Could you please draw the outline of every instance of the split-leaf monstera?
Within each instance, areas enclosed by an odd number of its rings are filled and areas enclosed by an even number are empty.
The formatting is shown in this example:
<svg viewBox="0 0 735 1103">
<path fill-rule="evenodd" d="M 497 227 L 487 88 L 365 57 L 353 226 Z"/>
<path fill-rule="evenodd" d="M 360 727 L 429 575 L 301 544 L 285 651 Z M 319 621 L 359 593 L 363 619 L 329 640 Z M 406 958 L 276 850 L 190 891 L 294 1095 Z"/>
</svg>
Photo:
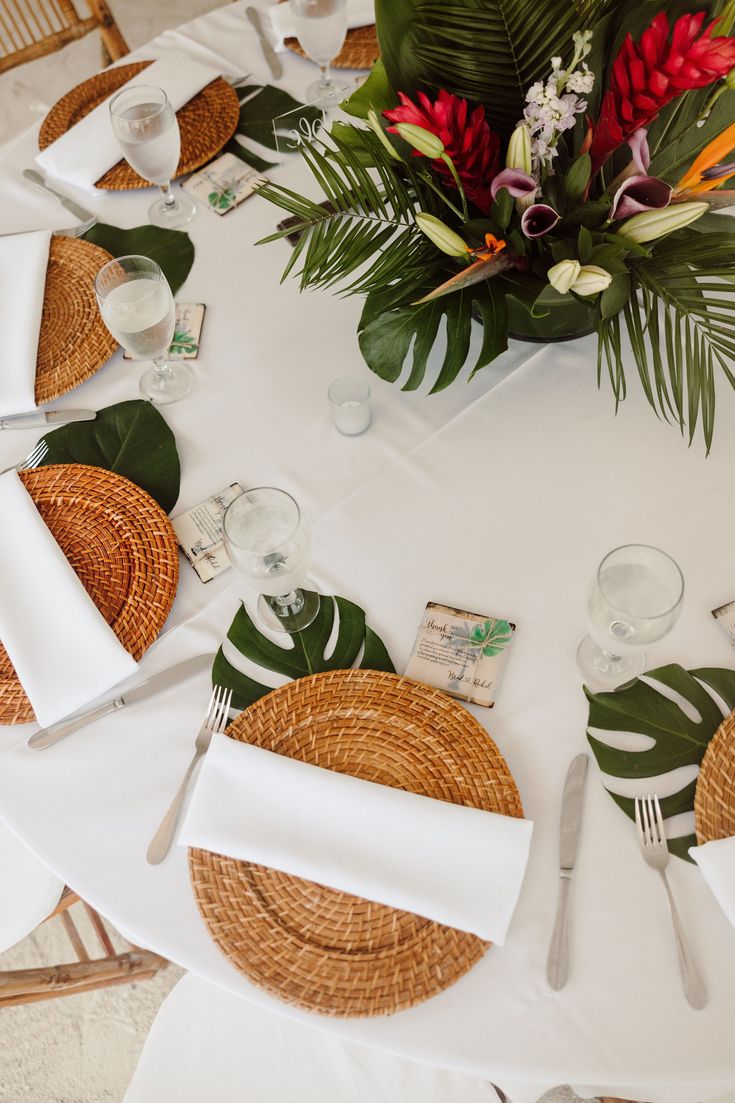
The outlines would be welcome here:
<svg viewBox="0 0 735 1103">
<path fill-rule="evenodd" d="M 611 778 L 644 780 L 658 778 L 682 767 L 699 764 L 709 743 L 723 719 L 720 708 L 704 687 L 709 686 L 719 695 L 730 709 L 735 708 L 735 671 L 721 668 L 704 668 L 687 671 L 675 663 L 647 672 L 645 677 L 684 698 L 695 712 L 691 718 L 675 700 L 670 699 L 648 682 L 637 679 L 622 689 L 613 692 L 593 693 L 584 688 L 589 704 L 589 722 L 588 739 L 601 771 Z M 696 779 L 660 801 L 664 818 L 693 811 Z M 621 749 L 613 745 L 616 732 L 643 735 L 653 740 L 653 745 L 644 750 Z M 669 839 L 669 851 L 689 861 L 688 848 L 696 844 L 696 837 L 692 833 Z M 634 800 L 607 790 L 629 818 L 634 818 Z M 639 796 L 653 790 L 652 786 L 647 789 L 641 788 Z M 605 733 L 612 733 L 610 742 L 605 741 Z"/>
<path fill-rule="evenodd" d="M 290 647 L 282 646 L 261 633 L 243 606 L 239 609 L 228 631 L 226 644 L 220 647 L 213 664 L 212 677 L 213 683 L 233 690 L 232 706 L 243 710 L 275 687 L 258 681 L 237 667 L 238 654 L 259 668 L 295 679 L 328 670 L 350 668 L 359 660 L 359 668 L 391 672 L 395 669 L 386 648 L 375 632 L 367 626 L 364 610 L 344 597 L 321 595 L 319 611 L 314 621 L 302 631 L 290 634 Z M 335 645 L 327 652 L 328 645 L 333 633 L 335 615 L 339 618 Z"/>
</svg>

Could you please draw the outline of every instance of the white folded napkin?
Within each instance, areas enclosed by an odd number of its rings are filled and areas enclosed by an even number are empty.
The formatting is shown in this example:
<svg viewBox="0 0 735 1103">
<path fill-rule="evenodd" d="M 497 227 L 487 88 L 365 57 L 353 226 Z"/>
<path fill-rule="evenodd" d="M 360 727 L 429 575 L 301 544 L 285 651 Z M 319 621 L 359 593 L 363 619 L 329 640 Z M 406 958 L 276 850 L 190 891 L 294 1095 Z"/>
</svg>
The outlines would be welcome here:
<svg viewBox="0 0 735 1103">
<path fill-rule="evenodd" d="M 264 865 L 374 901 L 411 912 L 503 944 L 523 881 L 533 826 L 530 821 L 495 814 L 413 794 L 309 765 L 224 736 L 214 736 L 200 773 L 180 837 L 180 843 Z"/>
<path fill-rule="evenodd" d="M 81 188 L 94 189 L 95 183 L 122 158 L 122 152 L 113 134 L 109 114 L 111 96 L 35 157 L 37 162 L 49 175 Z M 155 62 L 122 86 L 126 88 L 138 85 L 147 85 L 163 89 L 176 112 L 207 85 L 221 75 L 218 71 L 195 60 L 183 53 L 171 53 Z"/>
<path fill-rule="evenodd" d="M 103 619 L 41 517 L 15 471 L 0 475 L 0 516 L 3 520 L 3 537 L 0 541 L 0 636 L 42 727 L 65 717 L 136 671 L 137 665 Z"/>
<path fill-rule="evenodd" d="M 3 336 L 3 366 L 0 387 L 0 416 L 29 411 L 35 407 L 35 383 L 38 343 L 45 289 L 51 231 L 42 230 L 0 237 L 0 332 Z"/>
<path fill-rule="evenodd" d="M 707 883 L 731 924 L 735 927 L 735 836 L 709 842 L 699 846 L 689 848 L 690 855 L 699 866 Z"/>
<path fill-rule="evenodd" d="M 277 39 L 276 50 L 284 50 L 284 39 L 292 37 L 298 37 L 297 22 L 292 13 L 288 2 L 274 4 L 270 9 L 273 29 Z M 347 25 L 349 29 L 375 24 L 374 0 L 347 0 Z"/>
</svg>

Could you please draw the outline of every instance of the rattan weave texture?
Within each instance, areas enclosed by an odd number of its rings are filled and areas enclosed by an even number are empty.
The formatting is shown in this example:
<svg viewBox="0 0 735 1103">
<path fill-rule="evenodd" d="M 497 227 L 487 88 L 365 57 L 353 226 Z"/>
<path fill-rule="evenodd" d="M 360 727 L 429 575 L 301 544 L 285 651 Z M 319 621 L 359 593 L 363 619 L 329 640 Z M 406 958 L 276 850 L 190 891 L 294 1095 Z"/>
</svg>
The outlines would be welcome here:
<svg viewBox="0 0 735 1103">
<path fill-rule="evenodd" d="M 39 334 L 35 386 L 36 405 L 47 403 L 75 388 L 95 373 L 110 358 L 117 348 L 117 343 L 109 332 L 100 315 L 94 292 L 94 279 L 100 268 L 111 259 L 110 254 L 98 246 L 80 239 L 53 235 L 50 244 L 41 326 Z"/>
<path fill-rule="evenodd" d="M 179 563 L 176 538 L 171 523 L 162 509 L 144 490 L 116 473 L 85 465 L 63 464 L 21 472 L 20 476 L 38 511 L 103 616 L 125 648 L 138 661 L 158 635 L 170 611 L 176 593 Z M 0 724 L 26 723 L 34 719 L 33 711 L 4 649 L 0 643 Z"/>
<path fill-rule="evenodd" d="M 342 49 L 332 63 L 332 67 L 350 69 L 369 69 L 380 53 L 374 25 L 349 29 Z M 296 37 L 284 39 L 287 48 L 303 57 L 307 57 Z"/>
<path fill-rule="evenodd" d="M 190 852 L 190 873 L 197 903 L 214 940 L 235 966 L 257 985 L 286 1002 L 326 1015 L 349 1017 L 388 1014 L 417 1004 L 450 986 L 480 959 L 489 945 L 474 935 L 279 872 L 193 848 Z M 227 731 L 230 736 L 322 767 L 440 799 L 519 817 L 523 815 L 519 794 L 504 759 L 481 725 L 457 702 L 434 689 L 395 675 L 361 670 L 327 672 L 292 682 L 262 698 L 237 718 Z"/>
<path fill-rule="evenodd" d="M 208 85 L 177 112 L 181 136 L 181 157 L 176 173 L 177 177 L 195 170 L 212 158 L 234 134 L 239 120 L 239 103 L 237 93 L 224 79 L 218 78 Z M 150 65 L 152 61 L 143 61 L 120 66 L 106 70 L 81 83 L 60 99 L 51 109 L 42 124 L 39 135 L 39 148 L 44 149 L 124 84 Z M 124 190 L 151 186 L 122 159 L 97 181 L 97 187 L 108 190 Z"/>
<path fill-rule="evenodd" d="M 723 722 L 706 749 L 701 765 L 695 793 L 695 824 L 697 840 L 700 845 L 706 842 L 735 835 L 735 712 L 732 712 Z"/>
</svg>

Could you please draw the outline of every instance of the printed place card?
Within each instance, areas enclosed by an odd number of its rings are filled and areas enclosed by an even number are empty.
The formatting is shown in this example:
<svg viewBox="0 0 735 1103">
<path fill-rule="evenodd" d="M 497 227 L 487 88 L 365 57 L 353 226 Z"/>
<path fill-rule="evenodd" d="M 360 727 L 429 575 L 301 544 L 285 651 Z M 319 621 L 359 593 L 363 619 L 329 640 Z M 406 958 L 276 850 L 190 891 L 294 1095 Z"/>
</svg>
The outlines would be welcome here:
<svg viewBox="0 0 735 1103">
<path fill-rule="evenodd" d="M 735 601 L 731 601 L 711 611 L 713 616 L 728 638 L 733 646 L 735 646 Z"/>
<path fill-rule="evenodd" d="M 188 191 L 199 201 L 219 215 L 225 215 L 254 193 L 264 180 L 261 174 L 232 153 L 225 153 L 198 172 L 191 175 L 182 188 Z"/>
<path fill-rule="evenodd" d="M 168 352 L 168 358 L 172 360 L 181 359 L 196 359 L 198 355 L 206 307 L 202 304 L 176 303 L 176 316 L 173 340 Z M 134 357 L 126 349 L 123 355 L 125 360 L 149 359 L 149 357 Z"/>
<path fill-rule="evenodd" d="M 516 626 L 506 619 L 472 613 L 429 601 L 426 607 L 410 659 L 405 670 L 405 676 L 435 687 L 451 696 L 486 707 L 493 707 L 501 677 L 505 667 Z"/>
<path fill-rule="evenodd" d="M 213 495 L 200 504 L 171 520 L 182 550 L 203 583 L 210 581 L 231 566 L 223 541 L 223 516 L 228 505 L 244 492 L 238 483 L 233 483 L 218 494 Z"/>
</svg>

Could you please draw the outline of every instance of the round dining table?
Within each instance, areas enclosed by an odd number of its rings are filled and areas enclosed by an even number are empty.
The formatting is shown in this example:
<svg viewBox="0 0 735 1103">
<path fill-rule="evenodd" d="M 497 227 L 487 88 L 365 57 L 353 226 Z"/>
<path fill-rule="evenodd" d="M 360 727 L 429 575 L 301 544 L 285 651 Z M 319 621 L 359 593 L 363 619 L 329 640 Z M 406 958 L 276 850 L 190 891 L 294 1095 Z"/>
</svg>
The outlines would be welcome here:
<svg viewBox="0 0 735 1103">
<path fill-rule="evenodd" d="M 629 796 L 638 791 L 590 766 L 573 890 L 569 980 L 559 992 L 546 982 L 546 963 L 557 901 L 560 798 L 570 760 L 587 745 L 587 704 L 575 663 L 590 578 L 607 550 L 628 543 L 656 544 L 677 559 L 685 579 L 684 609 L 673 631 L 649 650 L 648 668 L 676 662 L 685 667 L 735 666 L 735 652 L 710 612 L 735 598 L 735 512 L 735 394 L 719 385 L 714 443 L 709 456 L 698 433 L 692 441 L 651 412 L 628 352 L 628 396 L 618 409 L 604 377 L 598 386 L 595 337 L 545 346 L 516 342 L 492 365 L 437 394 L 406 392 L 371 375 L 360 356 L 356 334 L 361 303 L 324 292 L 299 293 L 297 280 L 279 281 L 290 254 L 289 243 L 254 244 L 274 230 L 283 213 L 257 194 L 223 217 L 203 208 L 187 229 L 196 247 L 195 263 L 177 298 L 207 307 L 193 394 L 161 411 L 175 435 L 183 470 L 176 515 L 229 485 L 283 487 L 296 497 L 313 532 L 313 579 L 320 592 L 345 596 L 360 605 L 402 672 L 428 600 L 508 619 L 518 627 L 495 707 L 467 706 L 493 737 L 514 776 L 534 832 L 525 880 L 507 940 L 440 995 L 394 1015 L 351 1019 L 313 1015 L 264 993 L 239 973 L 213 942 L 193 900 L 185 848 L 176 846 L 160 867 L 146 864 L 146 848 L 185 770 L 208 694 L 208 673 L 105 718 L 42 753 L 26 747 L 33 725 L 0 727 L 0 818 L 52 869 L 132 940 L 255 1003 L 358 1042 L 493 1081 L 516 1103 L 531 1103 L 556 1084 L 570 1084 L 583 1095 L 602 1094 L 660 1103 L 698 1103 L 735 1088 L 735 934 L 695 865 L 672 858 L 669 876 L 709 995 L 705 1009 L 695 1010 L 685 1002 L 662 886 L 642 859 L 635 829 L 604 788 Z M 179 590 L 165 630 L 140 663 L 140 678 L 189 656 L 218 650 L 242 599 L 253 610 L 254 594 L 231 570 L 205 585 L 182 558 Z M 146 59 L 180 49 L 218 68 L 228 79 L 273 82 L 241 0 L 158 37 L 134 55 Z M 37 153 L 37 125 L 0 149 L 0 233 L 71 226 L 71 215 L 21 177 Z M 97 409 L 137 396 L 139 368 L 117 353 L 94 377 L 52 405 Z M 361 437 L 342 437 L 332 426 L 327 391 L 330 381 L 348 373 L 370 381 L 373 397 L 373 424 Z M 104 222 L 127 228 L 145 223 L 151 191 L 73 193 Z M 38 430 L 0 432 L 0 469 L 24 457 L 39 436 Z M 279 86 L 300 97 L 313 76 L 312 63 L 288 53 Z M 297 154 L 269 171 L 270 178 L 318 197 Z"/>
</svg>

